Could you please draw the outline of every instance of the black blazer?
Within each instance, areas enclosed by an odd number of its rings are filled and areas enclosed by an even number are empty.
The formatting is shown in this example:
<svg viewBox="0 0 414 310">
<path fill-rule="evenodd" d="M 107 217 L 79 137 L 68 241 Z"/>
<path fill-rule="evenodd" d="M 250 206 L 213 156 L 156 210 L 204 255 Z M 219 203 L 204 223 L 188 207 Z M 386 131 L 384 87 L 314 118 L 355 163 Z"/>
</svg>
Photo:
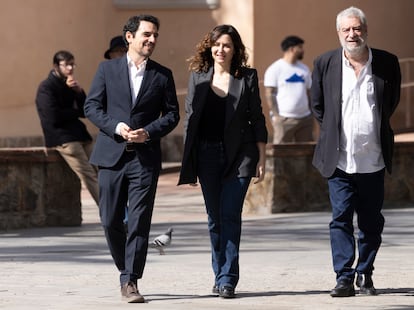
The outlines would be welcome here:
<svg viewBox="0 0 414 310">
<path fill-rule="evenodd" d="M 66 85 L 65 81 L 54 75 L 52 70 L 46 80 L 42 81 L 38 88 L 35 102 L 44 135 L 45 145 L 48 147 L 52 147 L 64 144 L 64 143 L 77 141 L 79 142 L 92 141 L 92 137 L 89 134 L 84 123 L 78 118 L 84 118 L 84 106 L 86 95 L 83 91 L 78 93 Z"/>
<path fill-rule="evenodd" d="M 115 128 L 119 122 L 124 122 L 134 129 L 143 128 L 148 131 L 151 140 L 144 144 L 137 144 L 137 153 L 143 165 L 160 169 L 161 163 L 160 139 L 174 129 L 179 121 L 179 109 L 172 72 L 167 68 L 149 59 L 147 63 L 141 87 L 137 97 L 135 106 L 132 108 L 131 92 L 127 60 L 126 55 L 120 58 L 102 62 L 98 68 L 85 103 L 85 115 L 99 128 L 99 132 L 93 153 L 90 160 L 92 164 L 103 167 L 112 167 L 118 162 L 125 150 L 126 142 L 123 138 L 115 133 Z"/>
<path fill-rule="evenodd" d="M 231 75 L 228 97 L 226 107 L 224 138 L 224 145 L 227 164 L 222 177 L 227 178 L 236 175 L 240 177 L 252 177 L 256 175 L 256 168 L 259 157 L 259 153 L 256 142 L 267 142 L 267 130 L 265 124 L 265 120 L 262 110 L 259 92 L 257 72 L 255 69 L 250 69 L 246 68 L 243 73 L 241 78 L 236 78 Z M 213 73 L 213 67 L 207 73 L 202 72 L 200 73 L 192 72 L 189 79 L 188 92 L 185 102 L 186 118 L 184 122 L 184 136 L 185 144 L 180 175 L 178 184 L 197 183 L 197 158 L 198 130 L 201 114 L 206 103 L 206 99 Z"/>
<path fill-rule="evenodd" d="M 320 172 L 325 177 L 330 177 L 334 172 L 337 166 L 339 158 L 340 133 L 341 123 L 342 65 L 342 57 L 343 49 L 340 48 L 333 51 L 328 52 L 318 57 L 314 62 L 314 67 L 312 75 L 311 100 L 311 104 L 313 113 L 320 125 L 320 135 L 315 150 L 313 160 L 313 164 Z M 372 49 L 372 71 L 374 83 L 374 89 L 377 103 L 381 111 L 381 126 L 380 133 L 382 153 L 385 164 L 389 174 L 392 170 L 392 157 L 393 153 L 394 135 L 390 123 L 390 118 L 399 103 L 400 95 L 401 76 L 398 58 L 394 55 L 382 50 Z"/>
</svg>

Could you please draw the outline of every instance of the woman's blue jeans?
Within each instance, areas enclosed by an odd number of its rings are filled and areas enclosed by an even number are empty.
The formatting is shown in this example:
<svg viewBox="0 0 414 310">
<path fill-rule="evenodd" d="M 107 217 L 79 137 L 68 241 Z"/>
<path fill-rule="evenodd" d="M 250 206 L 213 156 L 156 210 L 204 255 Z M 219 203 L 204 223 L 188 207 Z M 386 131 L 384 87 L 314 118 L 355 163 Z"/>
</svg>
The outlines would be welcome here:
<svg viewBox="0 0 414 310">
<path fill-rule="evenodd" d="M 219 287 L 226 285 L 230 285 L 235 288 L 239 279 L 239 249 L 241 233 L 242 213 L 243 204 L 251 178 L 250 177 L 244 178 L 233 177 L 229 179 L 223 179 L 223 173 L 225 166 L 225 151 L 222 143 L 218 142 L 202 142 L 199 147 L 198 158 L 198 175 L 202 190 L 208 217 L 208 227 L 210 236 L 212 256 L 212 266 L 215 276 L 215 284 Z"/>
</svg>

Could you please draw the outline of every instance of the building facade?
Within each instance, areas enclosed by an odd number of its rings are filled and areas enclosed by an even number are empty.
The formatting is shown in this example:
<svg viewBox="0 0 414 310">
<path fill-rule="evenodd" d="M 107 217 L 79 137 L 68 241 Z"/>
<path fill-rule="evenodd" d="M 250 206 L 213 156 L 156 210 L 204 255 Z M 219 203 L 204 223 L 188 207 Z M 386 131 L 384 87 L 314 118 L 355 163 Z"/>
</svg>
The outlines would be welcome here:
<svg viewBox="0 0 414 310">
<path fill-rule="evenodd" d="M 335 28 L 335 19 L 338 12 L 351 5 L 359 7 L 367 14 L 369 29 L 369 42 L 371 46 L 388 50 L 402 59 L 414 56 L 414 42 L 411 38 L 411 33 L 414 28 L 414 0 L 356 0 L 352 2 L 343 0 L 143 0 L 73 0 L 69 2 L 61 0 L 1 0 L 0 26 L 2 30 L 0 90 L 0 146 L 19 146 L 23 143 L 38 144 L 42 133 L 34 102 L 36 91 L 39 84 L 47 75 L 52 66 L 52 56 L 58 50 L 67 49 L 75 55 L 77 65 L 76 76 L 87 92 L 99 62 L 104 60 L 103 55 L 112 37 L 121 33 L 124 23 L 130 16 L 142 13 L 152 14 L 160 18 L 161 22 L 159 41 L 153 59 L 171 68 L 174 74 L 183 116 L 188 74 L 188 64 L 186 60 L 193 54 L 196 43 L 215 25 L 224 23 L 233 25 L 239 30 L 248 49 L 250 65 L 257 68 L 261 80 L 268 65 L 281 56 L 279 42 L 287 35 L 295 34 L 305 39 L 305 63 L 311 68 L 314 57 L 325 51 L 339 46 Z M 411 118 L 407 119 L 407 110 L 410 106 L 409 95 L 404 95 L 402 104 L 395 116 L 395 124 L 411 123 Z M 182 122 L 171 134 L 177 137 L 182 136 Z M 90 132 L 96 133 L 94 126 L 85 120 Z M 407 81 L 411 79 L 411 73 L 407 68 L 408 74 Z"/>
</svg>

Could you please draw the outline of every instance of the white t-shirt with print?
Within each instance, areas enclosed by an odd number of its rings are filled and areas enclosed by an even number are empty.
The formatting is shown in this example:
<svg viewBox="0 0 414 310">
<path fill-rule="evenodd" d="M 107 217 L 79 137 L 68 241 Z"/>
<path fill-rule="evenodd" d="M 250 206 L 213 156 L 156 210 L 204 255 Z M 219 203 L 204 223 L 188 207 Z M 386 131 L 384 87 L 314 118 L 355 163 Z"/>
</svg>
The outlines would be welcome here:
<svg viewBox="0 0 414 310">
<path fill-rule="evenodd" d="M 276 99 L 278 107 L 277 107 L 280 116 L 292 118 L 303 118 L 311 114 L 308 101 L 307 91 L 311 86 L 311 74 L 309 68 L 299 60 L 294 64 L 290 64 L 281 58 L 269 66 L 266 71 L 264 77 L 264 86 L 277 88 Z"/>
</svg>

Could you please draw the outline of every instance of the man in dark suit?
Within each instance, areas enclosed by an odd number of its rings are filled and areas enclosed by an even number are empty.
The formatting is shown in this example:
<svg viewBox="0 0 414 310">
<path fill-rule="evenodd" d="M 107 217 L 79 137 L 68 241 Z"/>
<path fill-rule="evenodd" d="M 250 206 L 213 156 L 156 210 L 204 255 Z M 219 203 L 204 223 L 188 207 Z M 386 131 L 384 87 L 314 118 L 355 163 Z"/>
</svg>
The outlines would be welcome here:
<svg viewBox="0 0 414 310">
<path fill-rule="evenodd" d="M 154 50 L 158 38 L 159 22 L 156 17 L 149 15 L 132 16 L 124 26 L 123 35 L 129 50 L 125 56 L 100 63 L 85 104 L 85 115 L 100 129 L 90 161 L 99 167 L 98 179 L 100 188 L 100 215 L 110 252 L 120 273 L 121 295 L 130 303 L 144 302 L 144 297 L 138 292 L 137 282 L 142 276 L 146 260 L 150 227 L 156 190 L 161 164 L 160 138 L 172 131 L 179 122 L 179 109 L 172 72 L 149 58 Z M 125 235 L 123 227 L 124 208 L 128 200 L 128 236 Z"/>
<path fill-rule="evenodd" d="M 391 173 L 391 167 L 393 148 L 393 132 L 390 126 L 390 118 L 399 103 L 401 78 L 399 63 L 397 57 L 385 51 L 371 48 L 367 44 L 367 24 L 365 14 L 359 8 L 351 7 L 338 14 L 336 22 L 338 35 L 342 48 L 323 54 L 315 60 L 312 78 L 311 97 L 313 113 L 320 125 L 320 135 L 314 154 L 313 164 L 328 181 L 329 191 L 332 208 L 332 220 L 330 224 L 330 234 L 333 264 L 336 275 L 337 284 L 331 292 L 331 297 L 346 297 L 355 295 L 353 282 L 356 274 L 356 283 L 362 294 L 376 295 L 372 279 L 375 258 L 381 243 L 381 236 L 384 225 L 384 218 L 381 212 L 384 196 L 384 169 Z M 353 221 L 354 211 L 358 217 L 358 260 L 354 268 L 355 252 L 355 245 Z"/>
</svg>

